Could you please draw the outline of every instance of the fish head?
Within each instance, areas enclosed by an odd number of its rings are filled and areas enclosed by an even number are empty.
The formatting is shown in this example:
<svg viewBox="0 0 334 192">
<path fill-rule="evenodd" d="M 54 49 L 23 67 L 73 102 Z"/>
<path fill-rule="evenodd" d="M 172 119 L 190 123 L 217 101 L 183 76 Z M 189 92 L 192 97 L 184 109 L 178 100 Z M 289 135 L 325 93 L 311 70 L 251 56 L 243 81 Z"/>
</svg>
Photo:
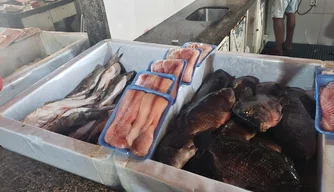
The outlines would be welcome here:
<svg viewBox="0 0 334 192">
<path fill-rule="evenodd" d="M 234 106 L 232 110 L 235 116 L 244 123 L 260 132 L 266 132 L 270 128 L 275 126 L 279 123 L 282 118 L 282 107 L 278 100 L 274 97 L 266 95 L 258 95 L 258 96 L 246 98 L 237 102 Z"/>
</svg>

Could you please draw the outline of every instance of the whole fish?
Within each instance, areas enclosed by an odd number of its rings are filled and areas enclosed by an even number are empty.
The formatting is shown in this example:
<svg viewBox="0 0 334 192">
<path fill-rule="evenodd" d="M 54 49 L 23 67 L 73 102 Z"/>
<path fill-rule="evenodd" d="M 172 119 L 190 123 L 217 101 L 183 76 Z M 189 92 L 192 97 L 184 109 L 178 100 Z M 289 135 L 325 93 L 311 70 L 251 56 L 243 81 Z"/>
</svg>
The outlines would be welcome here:
<svg viewBox="0 0 334 192">
<path fill-rule="evenodd" d="M 265 132 L 269 129 L 277 125 L 280 121 L 282 117 L 282 107 L 277 98 L 269 95 L 256 95 L 258 96 L 248 97 L 243 99 L 237 102 L 234 106 L 232 110 L 237 120 L 260 132 Z"/>
<path fill-rule="evenodd" d="M 128 73 L 119 75 L 113 79 L 109 86 L 104 93 L 101 94 L 100 99 L 99 107 L 107 106 L 112 104 L 113 103 L 115 98 L 123 91 L 128 81 L 129 81 L 134 78 L 135 72 L 130 72 Z"/>
<path fill-rule="evenodd" d="M 239 100 L 245 98 L 250 97 L 255 95 L 256 86 L 259 82 L 259 79 L 255 78 L 257 77 L 249 76 L 243 76 L 233 80 L 232 85 L 232 87 L 235 93 L 237 100 Z"/>
<path fill-rule="evenodd" d="M 260 83 L 256 85 L 256 95 L 269 95 L 276 96 L 278 95 L 280 90 L 281 90 L 281 86 L 275 82 L 262 82 L 264 83 Z"/>
<path fill-rule="evenodd" d="M 55 102 L 49 103 L 38 108 L 24 118 L 23 123 L 42 128 L 43 127 L 54 120 L 55 119 L 60 115 L 64 114 L 67 111 L 71 109 L 81 107 L 92 104 L 96 101 L 97 97 L 96 96 L 92 96 L 88 98 L 83 100 L 79 100 L 71 98 L 68 98 L 61 100 Z"/>
<path fill-rule="evenodd" d="M 69 137 L 84 141 L 88 138 L 89 134 L 94 128 L 96 125 L 97 120 L 91 120 L 93 121 L 89 121 L 78 128 L 77 127 L 75 131 L 74 131 L 67 135 L 69 136 Z"/>
<path fill-rule="evenodd" d="M 315 119 L 316 105 L 315 99 L 311 96 L 304 90 L 300 88 L 294 87 L 286 87 L 279 92 L 278 97 L 286 97 L 286 96 L 290 98 L 292 97 L 297 98 L 301 101 L 304 107 L 304 108 L 312 118 L 313 119 Z M 285 102 L 289 102 L 287 101 L 285 101 Z M 284 103 L 284 99 L 283 101 Z"/>
<path fill-rule="evenodd" d="M 108 110 L 113 108 L 116 106 L 111 106 L 109 107 L 104 109 L 90 108 L 77 108 L 69 110 L 63 114 L 59 116 L 55 120 L 43 127 L 44 129 L 58 133 L 63 134 L 69 133 L 71 132 L 73 127 L 83 125 L 89 121 L 98 119 L 99 118 L 106 115 L 107 111 Z"/>
<path fill-rule="evenodd" d="M 225 88 L 230 87 L 232 82 L 235 79 L 231 75 L 221 69 L 219 69 L 214 72 L 208 75 L 204 80 L 199 88 L 196 92 L 194 96 L 191 101 L 192 103 L 195 102 L 203 97 L 208 94 L 219 90 L 223 88 Z"/>
<path fill-rule="evenodd" d="M 199 133 L 211 128 L 219 128 L 220 126 L 228 121 L 231 115 L 230 111 L 235 101 L 235 96 L 233 90 L 229 88 L 225 88 L 207 95 L 198 101 L 190 105 L 185 111 L 181 111 L 181 114 L 177 120 L 177 126 L 171 131 L 166 134 L 159 144 L 156 154 L 157 160 L 164 163 L 181 169 L 189 159 L 196 153 L 197 149 L 193 143 L 194 136 Z"/>
<path fill-rule="evenodd" d="M 94 144 L 98 144 L 98 139 L 104 128 L 108 120 L 108 118 L 101 118 L 96 124 L 96 125 L 90 133 L 86 140 L 88 142 Z"/>
<path fill-rule="evenodd" d="M 283 117 L 279 124 L 275 127 L 269 130 L 269 131 L 273 136 L 278 144 L 282 147 L 283 151 L 287 154 L 294 160 L 295 164 L 299 170 L 303 170 L 308 164 L 308 162 L 315 158 L 316 153 L 317 139 L 317 133 L 314 127 L 314 120 L 309 116 L 307 111 L 302 103 L 298 97 L 286 95 L 287 102 L 284 106 L 282 110 Z"/>
<path fill-rule="evenodd" d="M 100 65 L 97 65 L 93 72 L 92 72 L 83 80 L 81 82 L 67 97 L 71 98 L 83 95 L 87 95 L 90 91 L 94 89 L 98 82 L 101 76 L 105 69 L 104 66 Z"/>
<path fill-rule="evenodd" d="M 259 133 L 253 138 L 249 141 L 260 144 L 264 146 L 277 152 L 282 153 L 282 147 L 275 142 L 273 137 L 267 132 L 268 133 Z"/>
<path fill-rule="evenodd" d="M 300 184 L 299 177 L 294 167 L 286 157 L 279 153 L 257 144 L 233 137 L 223 136 L 221 135 L 209 138 L 205 132 L 195 137 L 194 143 L 199 150 L 195 157 L 190 160 L 187 165 L 187 170 L 201 175 L 210 178 L 240 187 L 249 190 L 258 192 L 279 191 L 290 191 L 296 192 L 300 191 Z M 207 140 L 211 140 L 211 143 L 207 144 Z"/>
<path fill-rule="evenodd" d="M 256 135 L 256 131 L 253 130 L 239 123 L 233 118 L 231 118 L 228 122 L 221 126 L 219 130 L 217 130 L 217 134 L 220 134 L 231 137 L 235 137 L 249 141 L 250 140 Z"/>
<path fill-rule="evenodd" d="M 106 69 L 101 76 L 99 81 L 94 91 L 95 94 L 98 94 L 103 91 L 106 90 L 111 82 L 111 80 L 121 73 L 121 69 L 120 60 L 123 54 L 120 54 L 119 56 L 119 48 L 117 51 L 112 57 L 105 67 Z"/>
</svg>

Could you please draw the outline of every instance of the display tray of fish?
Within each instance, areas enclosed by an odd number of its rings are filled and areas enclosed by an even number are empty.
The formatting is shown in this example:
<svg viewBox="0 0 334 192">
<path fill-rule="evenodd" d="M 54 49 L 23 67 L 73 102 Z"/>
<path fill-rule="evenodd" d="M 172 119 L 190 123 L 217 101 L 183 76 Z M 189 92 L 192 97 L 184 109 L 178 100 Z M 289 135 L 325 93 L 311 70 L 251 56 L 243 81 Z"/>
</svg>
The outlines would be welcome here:
<svg viewBox="0 0 334 192">
<path fill-rule="evenodd" d="M 220 69 L 206 76 L 190 102 L 185 105 L 169 125 L 165 135 L 159 143 L 155 153 L 153 159 L 171 166 L 188 171 L 213 179 L 249 190 L 257 192 L 274 191 L 309 191 L 309 178 L 312 173 L 309 167 L 316 167 L 317 132 L 314 127 L 315 115 L 315 100 L 303 89 L 281 85 L 274 82 L 260 82 L 258 78 L 250 76 L 242 76 L 237 78 Z"/>
<path fill-rule="evenodd" d="M 114 55 L 106 65 L 97 65 L 93 71 L 89 73 L 87 77 L 82 80 L 78 86 L 63 99 L 54 101 L 47 102 L 42 106 L 38 108 L 29 114 L 23 119 L 23 123 L 38 127 L 50 131 L 88 142 L 95 144 L 97 144 L 97 138 L 101 133 L 104 126 L 109 115 L 115 108 L 117 102 L 115 99 L 122 94 L 126 87 L 128 85 L 132 82 L 136 74 L 134 71 L 126 72 L 121 73 L 121 64 L 119 61 L 123 55 L 118 52 Z"/>
<path fill-rule="evenodd" d="M 135 158 L 140 159 L 146 159 L 150 157 L 154 148 L 163 123 L 170 108 L 173 103 L 173 99 L 168 91 L 169 90 L 173 90 L 173 86 L 175 82 L 175 75 L 172 82 L 168 79 L 164 79 L 156 75 L 148 75 L 143 73 L 139 75 L 134 83 L 126 88 L 124 94 L 120 100 L 118 105 L 107 124 L 99 139 L 99 144 L 108 147 L 115 149 L 126 154 L 129 154 Z M 146 78 L 141 77 L 146 75 Z"/>
<path fill-rule="evenodd" d="M 217 48 L 217 46 L 203 43 L 191 42 L 186 42 L 182 47 L 188 48 L 201 49 L 202 51 L 201 56 L 200 54 L 199 62 L 198 60 L 199 65 L 203 63 Z"/>
<path fill-rule="evenodd" d="M 193 78 L 193 75 L 195 71 L 197 65 L 202 51 L 201 49 L 187 48 L 172 48 L 166 52 L 165 59 L 183 59 L 187 61 L 186 69 L 182 78 L 182 83 L 187 84 L 189 85 L 191 82 Z"/>
<path fill-rule="evenodd" d="M 323 73 L 316 76 L 316 90 L 315 94 L 316 104 L 316 121 L 315 125 L 318 131 L 321 133 L 329 135 L 334 135 L 334 80 L 334 74 L 327 73 Z M 330 69 L 326 69 L 322 71 L 330 71 Z"/>
</svg>

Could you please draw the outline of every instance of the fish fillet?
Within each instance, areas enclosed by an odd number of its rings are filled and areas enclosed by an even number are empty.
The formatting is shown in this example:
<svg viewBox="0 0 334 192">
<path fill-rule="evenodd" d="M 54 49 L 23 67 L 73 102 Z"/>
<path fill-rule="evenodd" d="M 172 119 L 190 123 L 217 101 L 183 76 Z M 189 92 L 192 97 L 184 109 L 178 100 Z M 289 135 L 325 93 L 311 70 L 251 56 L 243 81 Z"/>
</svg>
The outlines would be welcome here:
<svg viewBox="0 0 334 192">
<path fill-rule="evenodd" d="M 31 27 L 29 28 L 25 28 L 24 27 L 23 32 L 15 41 L 16 42 L 18 42 L 34 35 L 41 32 L 41 29 L 35 27 Z"/>
<path fill-rule="evenodd" d="M 83 106 L 93 104 L 96 98 L 97 97 L 90 97 L 88 98 L 83 100 L 67 99 L 47 104 L 37 109 L 33 112 L 28 115 L 24 118 L 23 123 L 38 127 L 42 127 L 49 123 L 55 119 L 56 119 L 58 115 L 60 115 L 64 113 L 68 110 L 74 108 L 82 107 Z"/>
<path fill-rule="evenodd" d="M 145 94 L 146 93 L 142 91 L 131 90 L 127 91 L 127 92 L 122 100 L 118 110 L 116 114 L 115 118 L 109 127 L 105 136 L 105 141 L 111 145 L 112 145 L 119 148 L 128 148 L 128 143 L 127 145 L 126 137 L 131 129 L 131 125 L 138 115 L 141 102 Z M 133 98 L 132 100 L 130 99 Z"/>
<path fill-rule="evenodd" d="M 182 79 L 183 82 L 190 83 L 192 78 L 193 72 L 197 63 L 196 61 L 200 55 L 200 51 L 195 49 L 185 48 L 173 48 L 175 49 L 171 49 L 168 54 L 167 59 L 185 59 L 187 62 L 186 70 Z"/>
<path fill-rule="evenodd" d="M 200 63 L 204 60 L 206 56 L 208 56 L 213 49 L 213 47 L 207 44 L 199 43 L 191 43 L 185 48 L 198 48 L 202 50 L 201 57 L 200 55 L 199 63 Z"/>
<path fill-rule="evenodd" d="M 168 91 L 172 85 L 173 83 L 174 82 L 170 79 L 162 77 L 157 76 L 159 75 L 145 74 L 141 74 L 135 84 L 147 88 L 158 91 L 164 93 L 168 93 Z"/>
<path fill-rule="evenodd" d="M 178 89 L 181 78 L 182 72 L 184 65 L 184 63 L 182 59 L 169 59 L 167 60 L 161 60 L 151 65 L 151 70 L 152 72 L 156 72 L 168 74 L 174 74 L 176 77 L 176 81 L 175 85 L 171 94 L 173 98 L 175 98 L 177 94 Z"/>
<path fill-rule="evenodd" d="M 148 152 L 153 142 L 154 133 L 157 127 L 161 117 L 164 111 L 168 105 L 168 101 L 162 97 L 156 96 L 157 97 L 153 106 L 153 108 L 148 119 L 148 122 L 151 122 L 153 119 L 152 123 L 146 128 L 148 129 L 142 129 L 146 132 L 144 132 L 137 137 L 134 141 L 132 146 L 131 147 L 131 152 L 136 155 L 140 157 L 143 157 L 148 154 Z"/>
<path fill-rule="evenodd" d="M 6 36 L 5 40 L 3 40 L 0 44 L 0 50 L 1 50 L 7 47 L 8 46 L 18 38 L 23 32 L 23 30 L 21 29 L 7 29 L 0 34 Z"/>
<path fill-rule="evenodd" d="M 323 128 L 324 129 L 328 131 L 334 131 L 334 83 L 330 83 L 320 91 L 320 102 L 322 113 L 322 117 L 321 124 Z"/>
</svg>

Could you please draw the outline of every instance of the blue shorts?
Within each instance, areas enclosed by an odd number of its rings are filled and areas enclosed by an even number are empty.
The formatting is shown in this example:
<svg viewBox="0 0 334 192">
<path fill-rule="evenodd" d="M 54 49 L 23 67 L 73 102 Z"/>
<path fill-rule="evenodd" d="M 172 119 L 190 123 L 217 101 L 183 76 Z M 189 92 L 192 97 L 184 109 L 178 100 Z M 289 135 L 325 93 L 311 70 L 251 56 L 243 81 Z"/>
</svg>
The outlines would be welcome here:
<svg viewBox="0 0 334 192">
<path fill-rule="evenodd" d="M 271 9 L 271 14 L 273 18 L 283 18 L 285 13 L 296 13 L 296 12 L 298 8 L 298 0 L 273 0 L 272 11 Z"/>
</svg>

